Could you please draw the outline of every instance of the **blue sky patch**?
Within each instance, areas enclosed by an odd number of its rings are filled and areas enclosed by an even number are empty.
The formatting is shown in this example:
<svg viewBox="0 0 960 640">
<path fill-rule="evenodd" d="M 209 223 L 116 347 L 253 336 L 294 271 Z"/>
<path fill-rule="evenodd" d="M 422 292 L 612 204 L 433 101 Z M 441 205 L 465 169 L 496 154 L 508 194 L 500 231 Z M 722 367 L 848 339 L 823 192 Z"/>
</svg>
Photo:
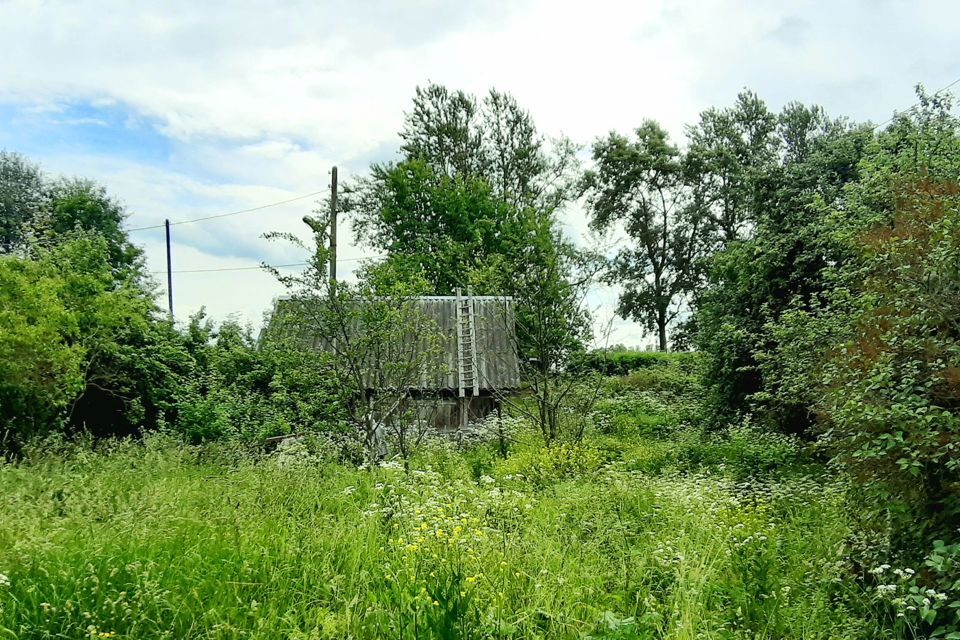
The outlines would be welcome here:
<svg viewBox="0 0 960 640">
<path fill-rule="evenodd" d="M 156 122 L 145 118 L 122 103 L 71 102 L 45 105 L 0 104 L 0 147 L 35 158 L 47 156 L 83 153 L 125 158 L 139 163 L 154 164 L 166 162 L 172 153 L 172 141 L 157 131 Z"/>
</svg>

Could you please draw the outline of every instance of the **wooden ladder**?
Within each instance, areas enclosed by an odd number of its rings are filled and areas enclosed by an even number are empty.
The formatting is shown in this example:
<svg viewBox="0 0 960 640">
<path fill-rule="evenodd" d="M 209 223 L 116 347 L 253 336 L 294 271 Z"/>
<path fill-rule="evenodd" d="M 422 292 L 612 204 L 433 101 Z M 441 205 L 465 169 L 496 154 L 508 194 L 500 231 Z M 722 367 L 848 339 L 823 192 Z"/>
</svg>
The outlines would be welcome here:
<svg viewBox="0 0 960 640">
<path fill-rule="evenodd" d="M 479 382 L 478 377 L 475 320 L 475 313 L 472 295 L 463 296 L 461 290 L 457 289 L 457 301 L 456 318 L 457 328 L 456 332 L 457 340 L 459 397 L 465 397 L 467 388 L 471 390 L 473 396 L 479 393 Z"/>
</svg>

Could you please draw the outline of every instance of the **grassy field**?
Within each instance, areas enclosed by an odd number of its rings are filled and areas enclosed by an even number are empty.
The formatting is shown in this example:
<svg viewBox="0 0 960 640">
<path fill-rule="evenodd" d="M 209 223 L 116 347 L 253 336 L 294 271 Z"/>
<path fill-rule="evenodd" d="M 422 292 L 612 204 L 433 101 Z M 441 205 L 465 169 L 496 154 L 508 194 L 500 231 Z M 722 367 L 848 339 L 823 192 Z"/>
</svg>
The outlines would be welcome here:
<svg viewBox="0 0 960 640">
<path fill-rule="evenodd" d="M 480 444 L 462 453 L 436 443 L 419 454 L 408 474 L 396 463 L 367 471 L 315 460 L 308 452 L 258 457 L 224 447 L 188 447 L 161 437 L 97 448 L 77 447 L 0 469 L 0 637 L 19 638 L 835 638 L 885 637 L 869 596 L 845 577 L 843 551 L 849 528 L 844 488 L 814 465 L 804 464 L 796 445 L 744 431 L 712 440 L 687 429 L 665 438 L 592 434 L 584 443 L 544 449 L 532 440 L 515 445 L 508 459 L 499 459 L 491 445 Z"/>
</svg>

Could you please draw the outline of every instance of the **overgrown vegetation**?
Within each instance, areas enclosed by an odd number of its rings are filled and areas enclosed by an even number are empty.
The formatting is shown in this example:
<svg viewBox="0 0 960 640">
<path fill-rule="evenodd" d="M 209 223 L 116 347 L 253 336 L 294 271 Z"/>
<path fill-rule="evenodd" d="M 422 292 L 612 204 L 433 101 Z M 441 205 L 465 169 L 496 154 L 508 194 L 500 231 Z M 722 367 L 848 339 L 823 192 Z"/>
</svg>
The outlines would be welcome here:
<svg viewBox="0 0 960 640">
<path fill-rule="evenodd" d="M 619 421 L 616 436 L 592 432 L 581 442 L 544 447 L 531 424 L 521 427 L 509 457 L 502 459 L 493 440 L 479 440 L 460 452 L 441 439 L 420 450 L 408 472 L 390 462 L 366 471 L 342 464 L 330 447 L 309 445 L 268 455 L 248 453 L 225 445 L 186 446 L 161 435 L 141 443 L 59 446 L 49 441 L 16 464 L 0 468 L 0 499 L 6 516 L 0 524 L 0 628 L 13 637 L 266 637 L 577 638 L 692 637 L 706 633 L 734 637 L 883 638 L 897 611 L 854 580 L 843 552 L 855 525 L 845 482 L 808 463 L 797 440 L 776 441 L 753 431 L 705 440 L 692 428 L 621 397 L 620 392 L 608 394 L 605 412 Z M 660 421 L 659 437 L 647 436 L 643 418 Z"/>
<path fill-rule="evenodd" d="M 329 281 L 326 208 L 306 220 L 312 232 L 310 268 L 280 281 L 289 286 L 292 326 L 277 315 L 259 340 L 235 321 L 212 323 L 201 313 L 177 327 L 157 308 L 153 283 L 123 229 L 124 208 L 91 182 L 51 178 L 17 154 L 0 154 L 0 626 L 9 637 L 786 638 L 958 638 L 960 630 L 960 128 L 950 96 L 919 94 L 920 103 L 881 129 L 828 117 L 820 107 L 789 104 L 776 114 L 748 91 L 729 108 L 707 110 L 676 144 L 651 120 L 630 137 L 614 133 L 593 143 L 594 167 L 581 174 L 571 142 L 545 139 L 512 97 L 494 91 L 482 100 L 434 85 L 419 89 L 404 125 L 400 160 L 373 166 L 344 197 L 359 239 L 388 256 L 362 268 L 354 282 Z M 411 303 L 417 295 L 454 293 L 457 289 L 514 298 L 509 329 L 523 384 L 505 400 L 505 409 L 447 439 L 421 429 L 407 403 L 431 376 L 432 329 Z M 695 346 L 697 353 L 649 353 L 616 348 L 589 351 L 592 324 L 586 300 L 597 275 L 623 288 L 618 312 L 656 331 L 661 351 Z M 607 258 L 577 249 L 559 225 L 559 212 L 582 191 L 593 229 L 619 238 L 622 251 Z"/>
</svg>

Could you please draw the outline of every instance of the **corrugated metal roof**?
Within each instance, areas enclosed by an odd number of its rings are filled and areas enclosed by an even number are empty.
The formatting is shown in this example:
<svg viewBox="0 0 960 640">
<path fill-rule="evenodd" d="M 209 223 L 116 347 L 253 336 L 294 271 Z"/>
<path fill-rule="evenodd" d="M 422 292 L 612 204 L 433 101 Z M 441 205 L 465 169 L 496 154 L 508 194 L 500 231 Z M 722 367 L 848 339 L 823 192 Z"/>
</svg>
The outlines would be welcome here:
<svg viewBox="0 0 960 640">
<path fill-rule="evenodd" d="M 476 366 L 479 391 L 505 390 L 518 388 L 520 383 L 519 363 L 516 352 L 514 301 L 511 297 L 493 296 L 423 296 L 415 299 L 419 310 L 437 326 L 441 342 L 440 361 L 429 369 L 440 371 L 440 379 L 432 381 L 421 381 L 421 389 L 430 391 L 443 390 L 457 391 L 461 385 L 460 375 L 461 365 L 457 339 L 457 308 L 459 300 L 466 300 L 472 308 L 476 347 Z M 315 348 L 324 349 L 323 342 L 303 331 L 298 333 Z M 274 318 L 282 314 L 283 302 L 291 300 L 290 295 L 277 299 L 274 311 Z"/>
</svg>

